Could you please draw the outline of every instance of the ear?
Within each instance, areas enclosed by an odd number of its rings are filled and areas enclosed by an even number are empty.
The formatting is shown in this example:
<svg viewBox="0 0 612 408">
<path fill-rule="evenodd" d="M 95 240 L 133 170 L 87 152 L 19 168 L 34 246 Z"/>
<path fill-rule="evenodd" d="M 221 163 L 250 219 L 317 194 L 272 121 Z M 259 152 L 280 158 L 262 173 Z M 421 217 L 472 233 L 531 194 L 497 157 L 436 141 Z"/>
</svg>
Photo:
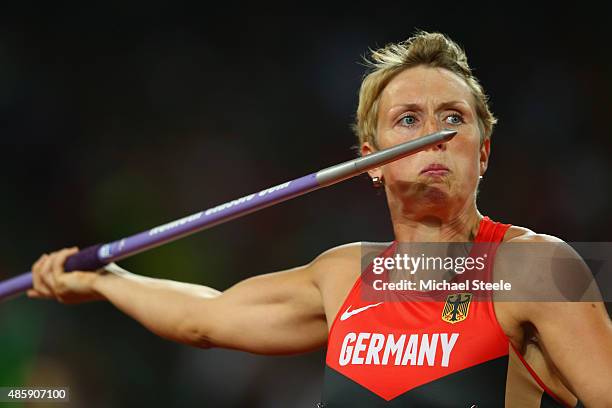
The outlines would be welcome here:
<svg viewBox="0 0 612 408">
<path fill-rule="evenodd" d="M 479 167 L 480 175 L 483 176 L 487 170 L 489 157 L 490 157 L 490 139 L 488 138 L 481 144 L 480 149 Z"/>
<path fill-rule="evenodd" d="M 366 142 L 362 143 L 360 150 L 361 156 L 365 156 L 370 154 L 376 152 L 376 150 L 370 143 L 366 141 Z M 368 174 L 372 177 L 382 177 L 382 171 L 380 167 L 376 167 L 368 171 Z"/>
</svg>

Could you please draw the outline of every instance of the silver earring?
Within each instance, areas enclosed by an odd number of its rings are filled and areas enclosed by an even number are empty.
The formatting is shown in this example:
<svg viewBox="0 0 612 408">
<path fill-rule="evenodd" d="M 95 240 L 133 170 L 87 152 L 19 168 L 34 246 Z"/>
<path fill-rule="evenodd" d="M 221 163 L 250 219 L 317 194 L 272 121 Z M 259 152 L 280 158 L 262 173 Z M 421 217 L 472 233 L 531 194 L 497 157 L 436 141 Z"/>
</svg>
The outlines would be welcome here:
<svg viewBox="0 0 612 408">
<path fill-rule="evenodd" d="M 376 176 L 372 178 L 372 183 L 374 188 L 381 188 L 384 184 L 382 177 L 381 177 Z"/>
<path fill-rule="evenodd" d="M 479 179 L 483 179 L 483 176 L 481 175 L 480 174 Z"/>
</svg>

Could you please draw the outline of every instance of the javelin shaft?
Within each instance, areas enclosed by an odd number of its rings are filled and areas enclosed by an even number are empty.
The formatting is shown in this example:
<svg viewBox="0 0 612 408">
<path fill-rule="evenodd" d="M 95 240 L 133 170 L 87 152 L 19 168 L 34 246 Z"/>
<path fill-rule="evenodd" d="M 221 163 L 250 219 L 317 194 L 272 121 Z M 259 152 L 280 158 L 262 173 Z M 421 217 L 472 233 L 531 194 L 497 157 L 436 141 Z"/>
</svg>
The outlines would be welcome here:
<svg viewBox="0 0 612 408">
<path fill-rule="evenodd" d="M 121 260 L 133 255 L 242 216 L 307 193 L 320 188 L 326 187 L 353 177 L 374 168 L 410 155 L 434 145 L 448 141 L 455 136 L 456 131 L 444 130 L 365 156 L 342 163 L 319 171 L 225 203 L 131 236 L 109 243 L 90 246 L 69 257 L 64 266 L 65 271 L 84 270 L 94 271 L 103 267 L 109 263 Z M 10 279 L 0 282 L 0 300 L 28 289 L 32 287 L 32 273 L 28 272 Z"/>
</svg>

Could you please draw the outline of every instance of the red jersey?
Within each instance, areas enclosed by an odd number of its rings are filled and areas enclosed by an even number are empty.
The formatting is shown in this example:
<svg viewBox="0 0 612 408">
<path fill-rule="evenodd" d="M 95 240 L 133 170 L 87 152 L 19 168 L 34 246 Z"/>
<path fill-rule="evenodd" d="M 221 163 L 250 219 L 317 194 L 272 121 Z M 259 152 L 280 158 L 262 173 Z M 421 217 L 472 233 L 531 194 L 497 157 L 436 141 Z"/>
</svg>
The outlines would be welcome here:
<svg viewBox="0 0 612 408">
<path fill-rule="evenodd" d="M 468 291 L 446 291 L 440 300 L 422 299 L 423 292 L 410 291 L 401 301 L 374 301 L 363 296 L 364 287 L 371 279 L 372 263 L 358 279 L 342 305 L 333 323 L 329 334 L 322 406 L 326 408 L 339 407 L 479 407 L 562 407 L 567 406 L 550 392 L 511 344 L 497 321 L 491 297 L 474 296 Z M 474 248 L 484 248 L 486 261 L 484 271 L 485 281 L 491 281 L 495 251 L 510 225 L 496 222 L 485 216 L 480 223 L 475 244 L 470 255 L 475 256 Z M 395 240 L 380 256 L 393 256 L 397 245 Z"/>
</svg>

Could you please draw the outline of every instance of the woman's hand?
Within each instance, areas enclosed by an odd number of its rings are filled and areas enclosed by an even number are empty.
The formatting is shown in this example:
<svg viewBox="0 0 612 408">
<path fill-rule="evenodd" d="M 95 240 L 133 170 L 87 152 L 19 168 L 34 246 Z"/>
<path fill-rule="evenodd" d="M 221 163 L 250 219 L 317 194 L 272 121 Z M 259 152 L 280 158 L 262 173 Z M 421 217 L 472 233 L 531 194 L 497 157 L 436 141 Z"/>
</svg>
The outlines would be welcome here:
<svg viewBox="0 0 612 408">
<path fill-rule="evenodd" d="M 71 304 L 104 299 L 101 295 L 94 290 L 94 281 L 101 275 L 97 272 L 86 272 L 82 271 L 64 272 L 64 263 L 69 256 L 79 252 L 77 247 L 63 249 L 49 254 L 44 254 L 32 265 L 33 285 L 33 289 L 27 290 L 27 295 L 32 298 L 51 299 L 55 299 L 62 303 Z"/>
</svg>

